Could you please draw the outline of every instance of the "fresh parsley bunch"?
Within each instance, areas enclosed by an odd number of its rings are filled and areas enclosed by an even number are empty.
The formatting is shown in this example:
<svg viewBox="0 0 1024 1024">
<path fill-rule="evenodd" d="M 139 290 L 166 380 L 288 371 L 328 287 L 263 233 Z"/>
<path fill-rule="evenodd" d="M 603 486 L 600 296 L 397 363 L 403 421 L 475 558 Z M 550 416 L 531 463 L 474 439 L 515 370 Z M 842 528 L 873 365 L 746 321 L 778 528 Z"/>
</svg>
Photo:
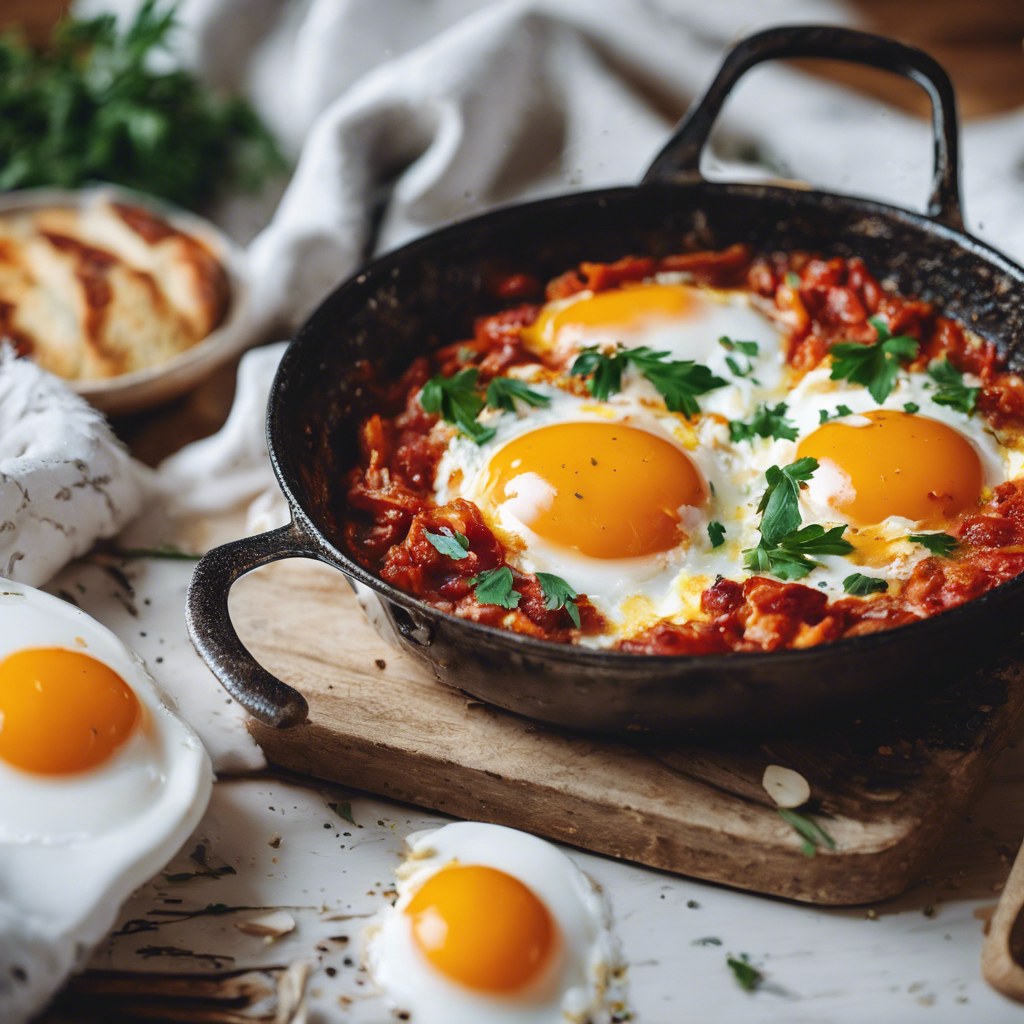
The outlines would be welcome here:
<svg viewBox="0 0 1024 1024">
<path fill-rule="evenodd" d="M 73 187 L 94 180 L 112 182 L 159 196 L 184 207 L 199 208 L 226 186 L 254 189 L 269 175 L 288 167 L 273 138 L 243 98 L 216 95 L 187 70 L 157 71 L 150 66 L 153 53 L 166 48 L 175 24 L 175 7 L 157 10 L 158 0 L 145 0 L 131 24 L 121 33 L 113 14 L 87 20 L 64 19 L 54 31 L 48 47 L 37 52 L 13 34 L 0 37 L 0 190 L 47 185 Z"/>
</svg>

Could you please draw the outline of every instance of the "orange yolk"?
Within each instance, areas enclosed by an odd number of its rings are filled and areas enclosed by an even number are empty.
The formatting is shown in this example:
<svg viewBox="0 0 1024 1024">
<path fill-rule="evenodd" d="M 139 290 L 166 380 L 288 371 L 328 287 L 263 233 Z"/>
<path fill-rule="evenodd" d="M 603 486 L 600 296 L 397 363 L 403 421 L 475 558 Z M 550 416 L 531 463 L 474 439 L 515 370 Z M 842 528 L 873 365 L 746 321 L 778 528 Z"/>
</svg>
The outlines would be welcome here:
<svg viewBox="0 0 1024 1024">
<path fill-rule="evenodd" d="M 444 868 L 425 882 L 404 911 L 411 919 L 414 940 L 429 962 L 447 978 L 471 988 L 493 993 L 508 993 L 523 988 L 543 971 L 552 956 L 556 942 L 556 930 L 549 911 L 536 895 L 516 878 L 491 867 L 458 865 Z"/>
<path fill-rule="evenodd" d="M 492 506 L 504 505 L 526 526 L 546 540 L 593 558 L 608 559 L 641 556 L 671 549 L 680 542 L 680 508 L 700 505 L 706 501 L 705 485 L 696 467 L 682 450 L 665 438 L 621 423 L 597 422 L 572 422 L 544 427 L 517 437 L 500 449 L 489 463 L 484 495 Z"/>
<path fill-rule="evenodd" d="M 120 676 L 106 665 L 83 653 L 53 648 L 20 650 L 0 662 L 0 759 L 24 771 L 53 775 L 81 772 L 101 764 L 131 735 L 141 715 L 136 695 Z"/>
<path fill-rule="evenodd" d="M 830 505 L 854 523 L 861 525 L 877 524 L 892 514 L 919 522 L 938 522 L 948 519 L 977 502 L 984 481 L 981 462 L 973 446 L 958 432 L 940 421 L 899 411 L 876 410 L 863 414 L 870 424 L 860 426 L 836 421 L 824 424 L 800 442 L 797 455 L 832 461 L 849 481 L 849 488 L 828 498 Z"/>
<path fill-rule="evenodd" d="M 677 285 L 648 284 L 628 286 L 583 297 L 564 306 L 546 307 L 532 326 L 523 332 L 530 339 L 542 339 L 552 343 L 564 329 L 570 329 L 576 334 L 603 327 L 632 327 L 651 319 L 668 319 L 686 315 L 695 302 L 687 288 Z"/>
</svg>

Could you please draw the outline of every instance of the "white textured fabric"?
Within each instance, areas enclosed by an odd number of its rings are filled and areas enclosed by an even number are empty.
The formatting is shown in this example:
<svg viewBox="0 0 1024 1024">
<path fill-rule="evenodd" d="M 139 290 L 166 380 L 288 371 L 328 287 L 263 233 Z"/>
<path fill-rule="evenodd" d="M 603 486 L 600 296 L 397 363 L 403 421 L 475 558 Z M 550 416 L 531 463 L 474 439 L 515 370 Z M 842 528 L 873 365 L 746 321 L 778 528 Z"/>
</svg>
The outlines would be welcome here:
<svg viewBox="0 0 1024 1024">
<path fill-rule="evenodd" d="M 385 250 L 454 219 L 506 202 L 573 189 L 635 182 L 666 139 L 673 120 L 708 83 L 724 53 L 738 37 L 771 24 L 802 22 L 855 23 L 847 7 L 827 0 L 607 0 L 600 3 L 560 0 L 184 0 L 182 48 L 197 70 L 221 85 L 243 88 L 299 160 L 282 200 L 250 247 L 262 320 L 286 334 L 296 327 L 333 285 L 355 271 L 370 249 Z M 797 178 L 818 186 L 920 208 L 929 189 L 931 151 L 926 123 L 777 63 L 754 68 L 729 99 L 707 163 L 709 175 L 732 177 L 772 174 Z M 188 449 L 165 466 L 164 473 L 200 482 L 194 502 L 252 498 L 263 492 L 261 523 L 279 518 L 269 466 L 251 457 L 263 434 L 262 400 L 275 365 L 269 355 L 244 369 L 232 422 L 218 441 Z M 1024 257 L 1024 221 L 1014 215 L 1024 190 L 1018 169 L 1024 144 L 1024 113 L 967 125 L 964 134 L 968 223 L 996 244 Z M 133 8 L 138 0 L 84 0 L 78 9 Z"/>
<path fill-rule="evenodd" d="M 9 349 L 0 348 L 0 576 L 34 586 L 44 583 L 68 561 L 87 552 L 98 539 L 113 537 L 141 510 L 149 477 L 146 469 L 132 459 L 111 432 L 104 418 L 55 378 L 27 360 L 15 360 Z"/>
</svg>

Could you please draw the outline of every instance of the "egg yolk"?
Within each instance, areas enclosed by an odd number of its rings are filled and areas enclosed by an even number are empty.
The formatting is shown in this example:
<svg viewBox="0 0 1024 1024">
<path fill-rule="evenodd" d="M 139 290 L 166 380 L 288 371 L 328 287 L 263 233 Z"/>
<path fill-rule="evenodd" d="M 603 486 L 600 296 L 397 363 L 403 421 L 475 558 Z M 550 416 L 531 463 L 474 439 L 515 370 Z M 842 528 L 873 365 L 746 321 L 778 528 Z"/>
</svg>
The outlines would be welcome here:
<svg viewBox="0 0 1024 1024">
<path fill-rule="evenodd" d="M 556 930 L 548 909 L 524 883 L 502 871 L 488 867 L 455 865 L 437 872 L 424 883 L 404 911 L 410 918 L 415 942 L 428 961 L 447 978 L 471 988 L 493 993 L 508 993 L 522 988 L 539 975 L 550 961 L 556 942 Z"/>
<path fill-rule="evenodd" d="M 800 442 L 797 455 L 832 461 L 849 483 L 829 497 L 829 505 L 858 525 L 877 524 L 892 514 L 919 522 L 938 522 L 952 517 L 977 502 L 983 485 L 982 465 L 976 450 L 958 431 L 937 420 L 900 411 L 876 410 L 863 414 L 869 423 L 862 425 L 837 421 L 825 423 Z"/>
<path fill-rule="evenodd" d="M 555 424 L 526 433 L 508 442 L 491 458 L 483 491 L 491 506 L 504 506 L 524 525 L 548 541 L 600 560 L 640 556 L 671 549 L 680 542 L 681 507 L 702 505 L 707 497 L 703 480 L 688 456 L 668 439 L 621 423 L 596 421 Z"/>
<path fill-rule="evenodd" d="M 110 667 L 83 653 L 53 648 L 20 650 L 0 662 L 0 759 L 19 769 L 40 774 L 57 775 L 81 772 L 102 764 L 131 735 L 141 715 L 136 693 Z"/>
<path fill-rule="evenodd" d="M 686 315 L 695 302 L 687 288 L 677 285 L 649 284 L 628 286 L 585 296 L 563 306 L 546 307 L 533 325 L 523 333 L 528 337 L 552 341 L 565 329 L 571 329 L 574 334 L 605 327 L 634 327 L 647 320 L 676 318 Z"/>
</svg>

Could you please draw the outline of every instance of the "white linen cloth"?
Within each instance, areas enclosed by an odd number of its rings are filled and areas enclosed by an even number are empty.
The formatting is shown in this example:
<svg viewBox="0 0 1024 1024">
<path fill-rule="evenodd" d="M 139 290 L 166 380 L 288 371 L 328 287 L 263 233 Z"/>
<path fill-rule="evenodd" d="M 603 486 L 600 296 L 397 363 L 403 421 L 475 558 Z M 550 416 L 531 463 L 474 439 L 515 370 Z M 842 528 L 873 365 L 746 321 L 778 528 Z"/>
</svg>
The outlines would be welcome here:
<svg viewBox="0 0 1024 1024">
<path fill-rule="evenodd" d="M 115 536 L 141 509 L 149 478 L 147 469 L 134 461 L 113 435 L 103 416 L 52 376 L 29 361 L 15 359 L 10 349 L 0 344 L 0 577 L 35 586 L 47 581 L 69 560 L 90 551 L 97 539 Z"/>
</svg>

